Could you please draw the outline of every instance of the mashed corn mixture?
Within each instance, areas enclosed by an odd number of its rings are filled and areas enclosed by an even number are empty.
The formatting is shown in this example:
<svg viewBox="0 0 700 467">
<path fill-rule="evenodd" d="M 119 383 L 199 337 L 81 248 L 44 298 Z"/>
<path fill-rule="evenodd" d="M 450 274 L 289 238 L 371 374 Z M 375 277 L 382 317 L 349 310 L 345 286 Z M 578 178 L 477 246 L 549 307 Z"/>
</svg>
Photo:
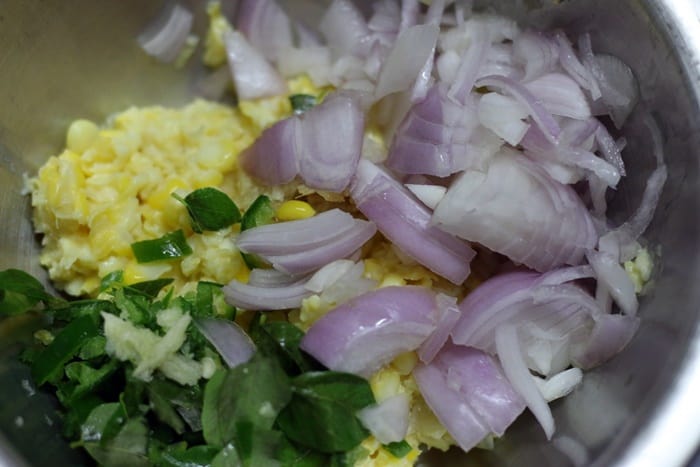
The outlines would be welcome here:
<svg viewBox="0 0 700 467">
<path fill-rule="evenodd" d="M 246 280 L 248 270 L 234 244 L 237 227 L 200 234 L 192 233 L 186 208 L 171 196 L 174 191 L 183 196 L 200 187 L 215 187 L 226 192 L 244 211 L 259 194 L 268 194 L 275 204 L 279 221 L 303 218 L 343 200 L 342 196 L 319 193 L 297 184 L 272 188 L 259 185 L 237 166 L 237 155 L 257 138 L 262 130 L 293 112 L 286 96 L 239 103 L 235 108 L 198 99 L 180 110 L 157 107 L 132 108 L 113 116 L 102 128 L 87 120 L 75 120 L 67 131 L 65 151 L 50 159 L 28 183 L 32 196 L 35 230 L 43 234 L 41 259 L 55 285 L 73 296 L 97 295 L 101 277 L 122 269 L 126 284 L 172 276 L 177 292 L 189 291 L 201 280 L 225 283 L 233 279 Z M 410 429 L 406 439 L 414 449 L 401 459 L 395 458 L 370 436 L 362 445 L 367 454 L 357 466 L 410 466 L 416 461 L 421 443 L 442 449 L 450 447 L 451 439 L 421 398 L 410 373 L 417 360 L 415 353 L 407 353 L 372 377 L 370 383 L 378 401 L 399 393 L 408 393 L 412 402 Z M 418 284 L 457 294 L 459 290 L 421 266 L 405 258 L 380 237 L 367 244 L 364 252 L 366 276 L 377 281 L 380 286 Z M 138 264 L 130 247 L 133 242 L 155 238 L 182 228 L 194 253 L 179 260 Z M 301 329 L 306 329 L 335 305 L 312 296 L 288 318 Z M 320 94 L 305 76 L 289 81 L 291 93 Z"/>
</svg>

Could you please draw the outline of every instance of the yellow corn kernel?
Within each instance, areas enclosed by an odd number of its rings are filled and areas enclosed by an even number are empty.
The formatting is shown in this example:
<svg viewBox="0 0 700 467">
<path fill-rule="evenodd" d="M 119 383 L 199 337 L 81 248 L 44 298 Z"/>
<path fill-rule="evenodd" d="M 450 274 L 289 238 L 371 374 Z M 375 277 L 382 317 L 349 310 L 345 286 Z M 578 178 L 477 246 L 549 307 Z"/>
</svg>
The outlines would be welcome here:
<svg viewBox="0 0 700 467">
<path fill-rule="evenodd" d="M 408 352 L 401 354 L 394 359 L 391 364 L 397 371 L 400 375 L 404 376 L 410 374 L 416 365 L 418 361 L 417 354 L 414 352 Z"/>
<path fill-rule="evenodd" d="M 250 274 L 250 270 L 243 264 L 238 270 L 235 276 L 234 275 L 234 279 L 242 283 L 248 283 Z"/>
<path fill-rule="evenodd" d="M 88 120 L 78 119 L 71 123 L 67 132 L 66 141 L 67 148 L 77 153 L 81 153 L 88 149 L 93 144 L 97 138 L 99 133 L 99 129 L 97 125 Z"/>
<path fill-rule="evenodd" d="M 303 201 L 295 200 L 290 200 L 282 203 L 277 210 L 276 217 L 281 221 L 288 221 L 304 219 L 314 216 L 316 212 L 311 205 Z"/>
<path fill-rule="evenodd" d="M 380 288 L 384 287 L 393 286 L 405 286 L 406 282 L 403 278 L 396 274 L 390 273 L 385 276 L 381 282 L 379 286 Z"/>
<path fill-rule="evenodd" d="M 155 191 L 148 197 L 147 204 L 155 210 L 161 210 L 165 209 L 166 205 L 170 201 L 172 192 L 178 189 L 188 189 L 188 183 L 178 177 L 170 177 L 160 188 Z"/>
</svg>

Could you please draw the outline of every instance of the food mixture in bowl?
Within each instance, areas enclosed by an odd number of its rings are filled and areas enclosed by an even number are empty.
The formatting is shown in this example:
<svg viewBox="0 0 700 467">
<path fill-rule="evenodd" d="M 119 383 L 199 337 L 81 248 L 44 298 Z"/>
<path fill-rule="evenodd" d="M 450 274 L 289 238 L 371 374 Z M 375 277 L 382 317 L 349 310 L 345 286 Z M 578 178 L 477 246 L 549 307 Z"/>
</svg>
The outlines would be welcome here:
<svg viewBox="0 0 700 467">
<path fill-rule="evenodd" d="M 64 408 L 64 435 L 101 465 L 413 465 L 422 451 L 431 448 L 491 449 L 525 408 L 533 414 L 549 439 L 556 429 L 548 404 L 575 389 L 587 370 L 608 360 L 626 346 L 638 329 L 637 298 L 651 277 L 652 257 L 639 241 L 651 218 L 667 173 L 660 155 L 637 210 L 622 226 L 606 220 L 606 197 L 625 177 L 624 138 L 616 137 L 638 99 L 632 70 L 614 56 L 593 53 L 588 35 L 569 39 L 562 31 L 533 32 L 506 18 L 472 11 L 461 2 L 378 1 L 367 18 L 348 0 L 333 0 L 318 25 L 300 24 L 272 0 L 243 0 L 231 16 L 216 1 L 208 4 L 209 30 L 200 45 L 191 33 L 192 11 L 173 3 L 138 40 L 146 53 L 173 66 L 201 57 L 210 71 L 197 85 L 202 96 L 181 109 L 129 108 L 100 124 L 78 119 L 67 129 L 66 148 L 26 181 L 42 245 L 41 262 L 61 297 L 48 294 L 37 280 L 18 270 L 0 271 L 0 308 L 6 313 L 39 313 L 50 319 L 21 357 L 31 366 L 34 385 L 55 393 Z M 236 105 L 223 103 L 234 94 Z"/>
</svg>

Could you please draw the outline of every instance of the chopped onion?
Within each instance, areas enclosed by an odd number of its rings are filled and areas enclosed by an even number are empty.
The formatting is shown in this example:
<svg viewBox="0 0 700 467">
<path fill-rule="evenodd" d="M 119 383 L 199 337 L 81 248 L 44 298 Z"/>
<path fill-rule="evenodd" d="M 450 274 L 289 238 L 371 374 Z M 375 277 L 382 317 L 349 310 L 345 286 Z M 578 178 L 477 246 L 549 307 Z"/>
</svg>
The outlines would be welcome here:
<svg viewBox="0 0 700 467">
<path fill-rule="evenodd" d="M 554 115 L 563 116 L 581 120 L 587 119 L 591 117 L 591 111 L 585 96 L 576 82 L 567 75 L 560 73 L 548 73 L 528 82 L 524 85 L 543 106 L 550 113 Z"/>
<path fill-rule="evenodd" d="M 511 325 L 502 325 L 495 330 L 495 345 L 504 373 L 517 392 L 522 396 L 530 410 L 543 428 L 547 439 L 551 439 L 555 429 L 555 423 L 549 407 L 534 381 L 523 359 L 518 340 L 516 328 Z"/>
<path fill-rule="evenodd" d="M 525 405 L 522 399 L 505 378 L 500 367 L 489 355 L 472 348 L 447 344 L 430 364 L 419 363 L 413 372 L 414 378 L 425 401 L 461 448 L 467 452 L 492 432 L 499 437 L 523 410 Z"/>
<path fill-rule="evenodd" d="M 288 16 L 275 0 L 241 0 L 237 9 L 236 28 L 244 34 L 251 45 L 265 56 L 269 60 L 274 62 L 288 49 L 293 45 L 292 25 Z"/>
<path fill-rule="evenodd" d="M 315 273 L 305 285 L 307 289 L 315 293 L 320 293 L 339 280 L 344 275 L 356 265 L 354 261 L 347 259 L 339 259 L 325 265 Z"/>
<path fill-rule="evenodd" d="M 406 187 L 424 204 L 430 209 L 434 209 L 444 196 L 447 190 L 444 186 L 434 185 L 405 184 Z"/>
<path fill-rule="evenodd" d="M 528 111 L 519 103 L 513 98 L 495 93 L 487 93 L 482 96 L 479 102 L 478 109 L 478 113 L 479 119 L 482 125 L 492 131 L 511 145 L 516 146 L 524 136 L 530 126 L 522 120 L 528 116 Z"/>
<path fill-rule="evenodd" d="M 588 90 L 593 100 L 598 100 L 601 96 L 601 92 L 596 79 L 588 68 L 583 65 L 574 51 L 570 41 L 563 33 L 559 31 L 555 35 L 555 39 L 558 45 L 560 52 L 560 62 L 565 71 L 583 88 Z"/>
<path fill-rule="evenodd" d="M 469 264 L 475 253 L 467 244 L 431 225 L 431 212 L 411 195 L 409 191 L 387 173 L 369 161 L 361 159 L 355 179 L 351 187 L 351 196 L 357 207 L 367 218 L 375 222 L 381 232 L 406 254 L 434 272 L 457 284 L 461 284 L 469 274 Z"/>
<path fill-rule="evenodd" d="M 305 288 L 306 278 L 302 278 L 290 283 L 287 281 L 284 283 L 275 285 L 267 284 L 246 284 L 236 280 L 229 282 L 223 289 L 226 301 L 228 303 L 239 308 L 247 310 L 281 310 L 294 308 L 298 308 L 304 299 L 313 294 Z"/>
<path fill-rule="evenodd" d="M 145 31 L 140 34 L 138 38 L 139 43 L 145 52 L 163 62 L 168 63 L 172 62 L 177 59 L 181 51 L 186 43 L 192 27 L 193 21 L 193 15 L 188 9 L 176 2 L 170 2 L 154 21 L 149 24 Z"/>
<path fill-rule="evenodd" d="M 536 385 L 545 400 L 549 402 L 566 396 L 582 381 L 583 373 L 579 368 L 570 368 L 554 375 L 549 378 L 545 379 L 539 377 L 533 376 Z"/>
<path fill-rule="evenodd" d="M 447 341 L 452 330 L 461 316 L 461 312 L 456 303 L 456 298 L 443 294 L 438 294 L 436 298 L 437 308 L 437 318 L 436 329 L 426 340 L 421 346 L 418 352 L 420 360 L 425 363 L 430 363 Z"/>
<path fill-rule="evenodd" d="M 306 274 L 319 269 L 332 261 L 350 256 L 376 233 L 376 227 L 372 222 L 356 219 L 337 208 L 306 219 L 270 224 L 252 228 L 244 231 L 236 239 L 237 246 L 243 252 L 258 255 L 273 265 L 276 270 L 295 276 Z"/>
<path fill-rule="evenodd" d="M 228 60 L 238 97 L 242 100 L 247 100 L 286 94 L 288 90 L 286 82 L 270 64 L 261 53 L 251 46 L 242 34 L 236 31 L 225 31 L 224 38 Z"/>
<path fill-rule="evenodd" d="M 528 81 L 539 77 L 555 70 L 559 59 L 559 50 L 555 42 L 546 37 L 541 33 L 529 31 L 525 31 L 516 37 L 513 43 L 513 49 L 514 57 L 525 69 L 524 81 Z"/>
<path fill-rule="evenodd" d="M 301 342 L 300 347 L 327 367 L 333 370 L 353 373 L 367 377 L 400 354 L 418 348 L 434 329 L 435 298 L 432 292 L 424 288 L 412 286 L 403 287 L 385 287 L 359 296 L 332 310 L 316 322 L 307 332 Z"/>
<path fill-rule="evenodd" d="M 324 46 L 310 46 L 302 48 L 293 48 L 285 49 L 278 59 L 277 64 L 279 70 L 282 75 L 289 78 L 305 73 L 309 76 L 315 86 L 324 86 L 330 84 L 329 77 L 331 69 L 331 52 L 329 48 Z"/>
<path fill-rule="evenodd" d="M 251 175 L 268 184 L 279 184 L 291 181 L 298 173 L 307 186 L 315 189 L 339 192 L 346 188 L 355 172 L 356 166 L 362 151 L 364 125 L 364 115 L 361 110 L 360 97 L 355 93 L 343 92 L 334 94 L 325 99 L 323 103 L 303 113 L 278 122 L 264 131 L 255 143 L 241 154 L 241 166 Z"/>
<path fill-rule="evenodd" d="M 391 93 L 407 90 L 415 83 L 428 60 L 432 60 L 434 54 L 439 32 L 439 26 L 431 24 L 413 26 L 402 31 L 398 36 L 391 51 L 385 60 L 379 76 L 375 94 L 377 100 Z"/>
<path fill-rule="evenodd" d="M 559 125 L 550 112 L 547 111 L 542 104 L 529 90 L 519 83 L 509 78 L 501 76 L 488 76 L 480 79 L 475 83 L 477 87 L 487 87 L 499 89 L 510 95 L 516 99 L 527 108 L 529 113 L 534 121 L 542 130 L 545 136 L 553 143 L 557 144 L 561 129 Z"/>
<path fill-rule="evenodd" d="M 366 56 L 371 46 L 371 36 L 369 28 L 362 14 L 353 3 L 351 0 L 334 0 L 326 11 L 319 24 L 319 30 L 324 36 L 331 48 L 335 50 L 338 55 L 350 54 L 360 56 Z"/>
<path fill-rule="evenodd" d="M 254 343 L 246 333 L 235 322 L 227 320 L 210 318 L 197 318 L 193 321 L 197 328 L 219 353 L 228 366 L 232 368 L 247 362 L 252 357 L 256 350 Z"/>
<path fill-rule="evenodd" d="M 604 286 L 624 313 L 633 316 L 637 313 L 638 303 L 633 282 L 625 270 L 620 264 L 619 259 L 608 253 L 592 251 L 587 253 L 588 262 L 595 270 L 599 286 Z"/>
<path fill-rule="evenodd" d="M 361 109 L 361 102 L 358 94 L 347 92 L 333 94 L 327 97 L 324 102 L 301 115 L 302 124 L 298 136 L 297 144 L 302 148 L 298 154 L 300 175 L 307 186 L 317 189 L 338 192 L 344 190 L 350 182 L 361 155 L 364 129 L 364 115 Z"/>
<path fill-rule="evenodd" d="M 576 265 L 582 261 L 584 252 L 596 246 L 598 235 L 589 213 L 579 197 L 570 187 L 554 181 L 536 164 L 519 154 L 505 149 L 492 158 L 486 172 L 467 170 L 452 184 L 434 212 L 433 221 L 435 225 L 466 240 L 480 243 L 492 250 L 507 256 L 517 263 L 523 264 L 540 271 L 546 271 L 565 264 Z"/>
<path fill-rule="evenodd" d="M 591 332 L 583 342 L 579 342 L 572 349 L 571 362 L 578 367 L 585 370 L 595 367 L 603 363 L 624 349 L 635 335 L 639 325 L 639 318 L 634 316 L 615 314 L 592 314 L 594 322 Z"/>
<path fill-rule="evenodd" d="M 247 173 L 269 185 L 275 185 L 287 183 L 294 179 L 299 171 L 296 145 L 298 128 L 300 124 L 299 120 L 295 118 L 286 118 L 265 129 L 256 141 L 239 155 L 238 160 L 240 165 Z"/>
<path fill-rule="evenodd" d="M 367 407 L 358 412 L 357 416 L 364 425 L 380 443 L 385 444 L 402 441 L 405 437 L 408 429 L 410 402 L 409 398 L 404 392 L 390 397 L 382 401 L 378 404 Z"/>
</svg>

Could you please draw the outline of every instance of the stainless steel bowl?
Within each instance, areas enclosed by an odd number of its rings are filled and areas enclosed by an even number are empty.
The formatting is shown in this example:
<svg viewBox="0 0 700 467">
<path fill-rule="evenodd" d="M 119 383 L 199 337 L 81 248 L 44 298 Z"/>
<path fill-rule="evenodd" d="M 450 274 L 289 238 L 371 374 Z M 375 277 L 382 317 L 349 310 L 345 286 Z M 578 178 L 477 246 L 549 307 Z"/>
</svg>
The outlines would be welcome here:
<svg viewBox="0 0 700 467">
<path fill-rule="evenodd" d="M 481 2 L 540 28 L 561 28 L 573 34 L 589 30 L 596 50 L 618 55 L 632 67 L 640 83 L 641 100 L 624 132 L 629 144 L 625 154 L 630 173 L 612 202 L 614 219 L 621 220 L 634 209 L 653 164 L 650 119 L 658 126 L 670 176 L 647 239 L 661 254 L 652 291 L 642 299 L 640 331 L 629 347 L 615 359 L 586 375 L 583 383 L 573 394 L 553 406 L 558 429 L 553 443 L 546 442 L 531 416 L 517 422 L 493 452 L 481 452 L 466 457 L 457 452 L 424 456 L 429 465 L 569 465 L 579 461 L 586 464 L 632 466 L 680 466 L 687 463 L 700 443 L 700 406 L 694 384 L 700 385 L 700 286 L 700 182 L 698 140 L 700 124 L 700 24 L 690 3 L 683 0 L 570 0 L 548 8 L 525 12 L 516 3 L 538 8 L 538 0 Z M 23 174 L 34 172 L 48 156 L 59 151 L 68 122 L 80 117 L 101 121 L 109 114 L 131 105 L 182 104 L 190 98 L 197 66 L 181 71 L 157 64 L 144 55 L 134 40 L 162 2 L 134 0 L 79 0 L 56 2 L 37 0 L 7 0 L 0 3 L 0 257 L 0 268 L 17 267 L 45 277 L 37 261 L 38 244 L 31 230 L 29 200 L 21 194 Z M 26 386 L 27 372 L 12 356 L 24 324 L 0 322 L 0 431 L 0 465 L 78 465 L 84 460 L 61 439 L 53 400 Z M 308 17 L 318 13 L 318 2 L 290 0 L 292 13 Z M 196 27 L 202 31 L 206 24 L 200 16 Z"/>
</svg>

